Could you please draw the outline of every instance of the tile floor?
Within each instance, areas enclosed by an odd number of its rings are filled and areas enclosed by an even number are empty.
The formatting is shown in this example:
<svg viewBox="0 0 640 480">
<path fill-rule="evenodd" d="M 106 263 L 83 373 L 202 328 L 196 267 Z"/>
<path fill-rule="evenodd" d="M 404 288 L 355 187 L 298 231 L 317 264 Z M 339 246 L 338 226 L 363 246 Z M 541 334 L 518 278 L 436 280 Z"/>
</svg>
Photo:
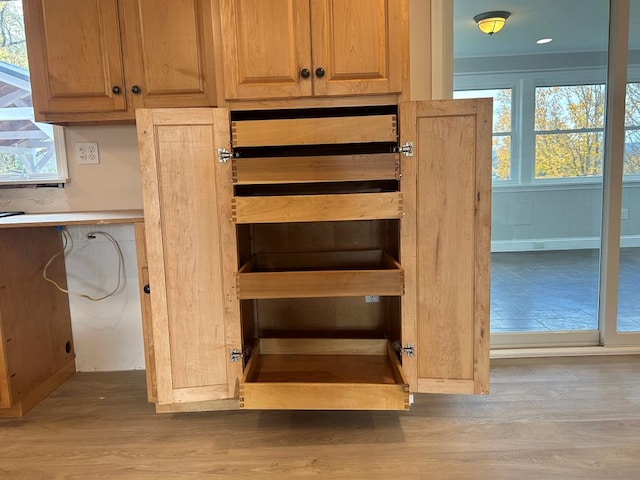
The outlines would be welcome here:
<svg viewBox="0 0 640 480">
<path fill-rule="evenodd" d="M 565 330 L 596 330 L 597 325 L 599 250 L 566 250 L 556 251 L 492 253 L 491 316 L 491 331 L 496 333 L 505 332 L 523 332 Z M 618 319 L 620 331 L 640 331 L 640 248 L 626 248 L 621 251 Z"/>
</svg>

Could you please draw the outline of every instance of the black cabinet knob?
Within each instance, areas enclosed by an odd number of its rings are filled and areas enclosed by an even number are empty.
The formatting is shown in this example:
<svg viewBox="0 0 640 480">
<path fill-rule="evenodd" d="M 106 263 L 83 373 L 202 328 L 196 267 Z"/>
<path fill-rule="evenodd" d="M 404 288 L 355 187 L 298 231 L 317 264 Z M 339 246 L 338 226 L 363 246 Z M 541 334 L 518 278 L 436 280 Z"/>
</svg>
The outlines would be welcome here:
<svg viewBox="0 0 640 480">
<path fill-rule="evenodd" d="M 325 72 L 324 68 L 320 67 L 318 67 L 315 71 L 316 76 L 320 78 L 324 77 L 326 72 Z"/>
<path fill-rule="evenodd" d="M 141 88 L 138 86 L 137 85 L 133 85 L 131 89 L 132 93 L 137 94 L 139 94 L 141 92 Z"/>
<path fill-rule="evenodd" d="M 121 92 L 121 88 L 118 86 L 116 85 L 112 87 L 112 92 L 115 94 L 120 94 Z"/>
<path fill-rule="evenodd" d="M 307 79 L 305 78 L 309 78 L 311 74 L 310 70 L 307 68 L 303 68 L 300 72 L 301 77 Z"/>
<path fill-rule="evenodd" d="M 145 294 L 150 294 L 150 286 L 151 285 L 147 284 L 145 286 L 144 284 L 143 290 Z"/>
</svg>

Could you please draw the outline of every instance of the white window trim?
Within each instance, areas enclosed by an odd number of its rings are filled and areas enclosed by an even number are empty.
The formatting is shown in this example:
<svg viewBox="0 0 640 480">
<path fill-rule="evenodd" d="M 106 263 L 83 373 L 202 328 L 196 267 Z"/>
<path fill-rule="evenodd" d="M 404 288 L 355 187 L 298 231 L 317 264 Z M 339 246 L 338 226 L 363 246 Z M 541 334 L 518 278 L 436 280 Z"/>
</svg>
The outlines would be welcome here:
<svg viewBox="0 0 640 480">
<path fill-rule="evenodd" d="M 512 92 L 511 129 L 511 174 L 509 180 L 493 180 L 493 189 L 498 191 L 516 189 L 541 189 L 563 187 L 593 186 L 602 184 L 602 176 L 543 179 L 535 179 L 535 133 L 549 133 L 535 131 L 535 87 L 562 86 L 576 85 L 576 78 L 580 78 L 580 84 L 606 84 L 606 66 L 601 67 L 579 67 L 560 69 L 521 71 L 464 73 L 454 75 L 454 90 L 484 90 L 510 88 Z M 640 82 L 640 65 L 635 65 L 628 68 L 628 83 Z M 640 175 L 624 175 L 624 184 L 640 182 Z M 631 126 L 635 129 L 640 127 Z"/>
</svg>

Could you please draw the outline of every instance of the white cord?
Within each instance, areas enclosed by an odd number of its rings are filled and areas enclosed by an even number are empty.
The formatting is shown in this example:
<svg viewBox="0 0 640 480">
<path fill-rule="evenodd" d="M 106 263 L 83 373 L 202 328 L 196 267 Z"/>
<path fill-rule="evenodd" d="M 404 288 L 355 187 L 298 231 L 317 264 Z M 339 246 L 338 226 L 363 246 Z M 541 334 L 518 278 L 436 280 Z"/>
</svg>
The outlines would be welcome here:
<svg viewBox="0 0 640 480">
<path fill-rule="evenodd" d="M 62 249 L 53 255 L 46 264 L 43 269 L 42 275 L 45 280 L 51 283 L 60 291 L 69 295 L 73 295 L 87 299 L 91 301 L 100 301 L 112 296 L 120 289 L 123 266 L 124 266 L 124 259 L 122 251 L 118 243 L 110 234 L 101 231 L 89 232 L 86 237 L 93 238 L 98 234 L 105 236 L 114 246 L 119 256 L 118 267 L 118 274 L 117 283 L 114 289 L 109 293 L 103 296 L 96 298 L 86 294 L 80 293 L 63 288 L 55 281 L 47 276 L 47 269 L 56 258 L 65 253 L 68 245 L 71 246 L 69 250 L 70 252 L 73 247 L 73 242 L 65 227 L 59 228 L 63 238 L 63 245 Z"/>
</svg>

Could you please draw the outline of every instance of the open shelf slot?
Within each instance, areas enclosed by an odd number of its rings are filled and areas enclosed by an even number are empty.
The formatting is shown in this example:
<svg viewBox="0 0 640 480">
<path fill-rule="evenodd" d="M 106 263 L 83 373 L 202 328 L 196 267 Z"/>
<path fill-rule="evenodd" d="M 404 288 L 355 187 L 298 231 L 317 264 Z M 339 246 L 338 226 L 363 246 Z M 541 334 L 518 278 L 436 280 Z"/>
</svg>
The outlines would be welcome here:
<svg viewBox="0 0 640 480">
<path fill-rule="evenodd" d="M 328 409 L 351 410 L 406 410 L 409 406 L 409 386 L 396 354 L 386 339 L 295 339 L 263 338 L 258 340 L 246 368 L 240 388 L 240 403 L 244 409 Z"/>
<path fill-rule="evenodd" d="M 381 250 L 366 250 L 360 251 L 310 252 L 298 253 L 256 254 L 239 269 L 237 276 L 237 294 L 239 299 L 298 298 L 358 296 L 373 295 L 390 296 L 403 294 L 404 286 L 404 273 L 400 264 L 385 252 Z"/>
</svg>

